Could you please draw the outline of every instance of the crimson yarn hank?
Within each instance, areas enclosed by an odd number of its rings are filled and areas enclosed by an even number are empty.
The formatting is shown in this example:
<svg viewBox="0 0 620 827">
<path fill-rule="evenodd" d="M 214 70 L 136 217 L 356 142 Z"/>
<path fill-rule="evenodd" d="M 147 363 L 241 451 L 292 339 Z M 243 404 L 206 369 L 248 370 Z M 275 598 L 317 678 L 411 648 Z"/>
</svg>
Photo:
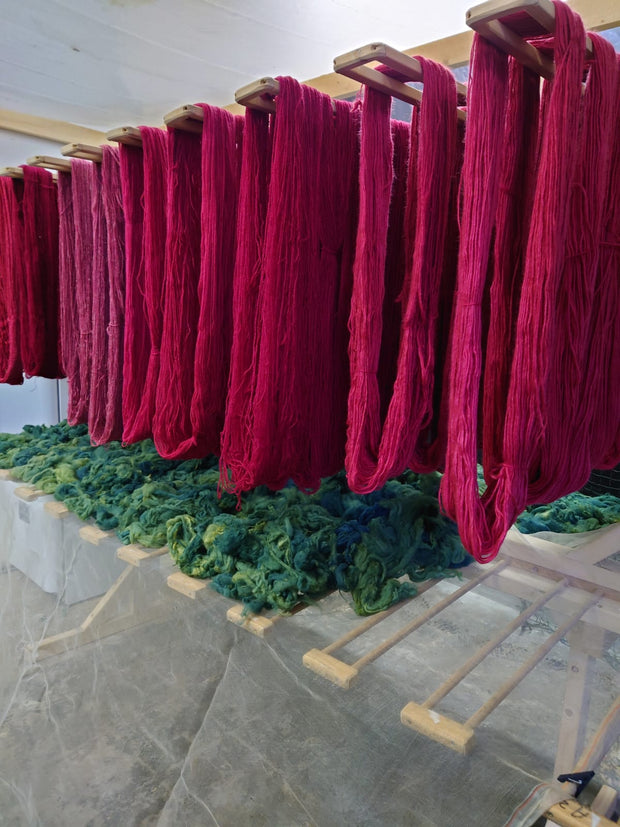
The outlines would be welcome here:
<svg viewBox="0 0 620 827">
<path fill-rule="evenodd" d="M 326 127 L 323 131 L 321 149 L 319 224 L 320 259 L 318 272 L 311 285 L 314 290 L 312 305 L 323 304 L 324 312 L 316 317 L 315 353 L 311 364 L 314 374 L 307 379 L 313 390 L 310 401 L 314 408 L 312 415 L 319 438 L 311 444 L 311 467 L 320 469 L 320 477 L 334 474 L 343 467 L 349 381 L 348 350 L 348 327 L 357 223 L 357 199 L 359 107 L 343 101 L 332 101 L 333 116 L 331 125 L 326 113 Z"/>
<path fill-rule="evenodd" d="M 581 101 L 579 130 L 575 142 L 577 150 L 570 191 L 569 220 L 564 261 L 554 307 L 559 332 L 546 377 L 548 418 L 545 448 L 535 478 L 529 481 L 528 502 L 550 502 L 583 487 L 589 478 L 593 467 L 590 440 L 590 421 L 598 407 L 607 406 L 608 398 L 591 393 L 600 387 L 601 376 L 607 369 L 605 363 L 591 360 L 592 338 L 598 336 L 599 253 L 609 178 L 613 133 L 612 125 L 615 109 L 617 84 L 615 51 L 610 43 L 593 32 L 591 38 L 593 53 Z"/>
<path fill-rule="evenodd" d="M 24 227 L 24 267 L 25 287 L 24 296 L 25 308 L 20 329 L 22 367 L 26 375 L 50 378 L 59 378 L 63 376 L 59 359 L 58 246 L 59 225 L 56 187 L 51 172 L 40 168 L 23 166 L 24 184 L 22 207 Z"/>
<path fill-rule="evenodd" d="M 92 344 L 88 418 L 88 429 L 93 444 L 101 444 L 106 422 L 106 409 L 108 385 L 108 348 L 107 327 L 109 319 L 109 280 L 107 250 L 107 233 L 103 201 L 101 165 L 91 163 L 92 187 L 91 213 L 92 217 L 92 242 L 91 321 L 91 340 Z"/>
<path fill-rule="evenodd" d="M 144 177 L 142 148 L 121 144 L 119 150 L 122 195 L 125 224 L 125 267 L 126 277 L 125 300 L 125 321 L 123 339 L 123 367 L 122 400 L 123 442 L 129 444 L 151 435 L 149 429 L 141 428 L 140 409 L 143 398 L 151 345 L 145 301 L 145 262 L 143 252 L 144 218 Z"/>
<path fill-rule="evenodd" d="M 233 283 L 232 327 L 233 331 L 228 389 L 225 416 L 221 438 L 220 478 L 222 487 L 228 490 L 247 490 L 251 485 L 248 476 L 251 448 L 252 425 L 251 408 L 253 386 L 255 343 L 260 323 L 259 300 L 271 157 L 270 115 L 247 108 L 245 112 L 237 222 L 236 256 Z"/>
<path fill-rule="evenodd" d="M 506 399 L 501 456 L 494 456 L 499 444 L 482 435 L 488 446 L 485 471 L 486 489 L 481 499 L 477 493 L 477 418 L 481 373 L 481 311 L 501 173 L 500 160 L 508 75 L 506 61 L 494 48 L 475 37 L 463 185 L 464 203 L 451 380 L 450 421 L 446 469 L 439 494 L 443 507 L 456 520 L 465 547 L 482 563 L 494 558 L 510 526 L 529 501 L 548 501 L 579 486 L 582 472 L 573 473 L 562 457 L 572 445 L 569 436 L 575 424 L 561 421 L 563 393 L 570 395 L 571 378 L 562 371 L 565 341 L 578 351 L 582 344 L 572 343 L 570 317 L 581 312 L 589 319 L 587 300 L 582 308 L 574 279 L 563 280 L 567 265 L 566 249 L 583 230 L 574 224 L 575 185 L 584 186 L 585 167 L 578 162 L 583 131 L 582 82 L 585 34 L 580 19 L 563 4 L 556 2 L 555 79 L 546 83 L 541 108 L 536 180 L 512 354 L 503 344 L 510 363 L 510 382 Z M 505 390 L 505 380 L 495 388 L 484 388 L 485 394 Z M 523 130 L 506 133 L 506 145 Z M 551 478 L 550 469 L 560 469 L 560 478 Z M 563 444 L 555 438 L 562 433 Z"/>
<path fill-rule="evenodd" d="M 333 314 L 334 308 L 325 307 L 319 295 L 322 283 L 320 269 L 320 189 L 317 185 L 322 164 L 330 164 L 330 158 L 321 158 L 321 136 L 324 130 L 333 128 L 334 119 L 331 100 L 315 90 L 301 85 L 291 78 L 280 79 L 275 125 L 260 297 L 260 322 L 256 376 L 252 406 L 252 446 L 248 477 L 252 485 L 265 484 L 274 489 L 281 488 L 291 479 L 302 489 L 317 489 L 323 469 L 313 464 L 312 445 L 325 437 L 314 417 L 313 378 L 317 369 L 315 359 L 321 348 L 317 343 L 322 323 L 319 318 L 323 313 Z"/>
<path fill-rule="evenodd" d="M 388 226 L 393 174 L 393 145 L 390 118 L 391 98 L 366 86 L 362 105 L 359 174 L 359 218 L 349 325 L 350 331 L 349 354 L 351 380 L 348 402 L 347 436 L 345 466 L 349 485 L 354 492 L 362 491 L 374 472 L 381 430 L 379 385 L 377 379 L 381 345 L 382 315 L 385 292 L 384 277 L 387 248 Z"/>
<path fill-rule="evenodd" d="M 105 403 L 105 426 L 101 434 L 101 441 L 105 443 L 115 440 L 121 440 L 123 428 L 122 413 L 122 387 L 124 344 L 125 265 L 124 213 L 123 209 L 119 150 L 112 147 L 104 146 L 102 162 L 102 191 L 106 228 L 107 262 L 109 289 L 107 335 L 107 395 Z"/>
<path fill-rule="evenodd" d="M 590 361 L 601 366 L 598 386 L 587 388 L 587 393 L 593 398 L 607 400 L 607 404 L 599 405 L 593 414 L 590 425 L 591 462 L 594 469 L 613 469 L 620 461 L 620 352 L 620 256 L 620 154 L 620 55 L 616 55 L 616 93 L 613 147 L 609 183 L 600 249 L 599 282 L 597 286 L 597 300 L 598 312 L 593 315 L 593 328 L 590 352 Z"/>
<path fill-rule="evenodd" d="M 153 436 L 157 450 L 164 457 L 170 459 L 185 458 L 184 447 L 191 444 L 192 427 L 190 414 L 194 383 L 194 360 L 199 316 L 198 287 L 200 275 L 201 229 L 201 135 L 171 129 L 168 140 L 167 214 L 165 264 L 164 309 L 159 376 L 156 395 L 156 409 L 153 425 Z"/>
<path fill-rule="evenodd" d="M 92 343 L 92 286 L 93 264 L 93 221 L 92 214 L 93 190 L 96 178 L 92 162 L 80 159 L 71 159 L 71 179 L 74 223 L 74 242 L 75 288 L 77 319 L 79 382 L 77 388 L 69 388 L 70 409 L 73 413 L 73 424 L 88 422 Z"/>
<path fill-rule="evenodd" d="M 199 313 L 194 361 L 194 385 L 191 406 L 191 436 L 179 448 L 183 455 L 199 457 L 220 452 L 220 435 L 224 422 L 232 337 L 232 306 L 235 259 L 236 221 L 239 181 L 239 157 L 242 147 L 237 145 L 240 118 L 233 116 L 225 110 L 199 103 L 203 113 L 202 148 L 201 260 L 198 290 Z"/>
<path fill-rule="evenodd" d="M 59 171 L 57 180 L 59 217 L 59 291 L 60 313 L 60 344 L 62 365 L 68 381 L 68 404 L 67 421 L 71 426 L 81 422 L 79 413 L 80 405 L 80 389 L 79 346 L 80 338 L 77 301 L 77 282 L 75 260 L 75 220 L 74 215 L 72 174 Z"/>
<path fill-rule="evenodd" d="M 387 393 L 387 413 L 383 419 L 377 409 L 376 379 L 372 361 L 352 363 L 352 387 L 365 388 L 366 396 L 351 394 L 349 400 L 349 439 L 347 447 L 347 473 L 352 490 L 367 493 L 381 487 L 389 477 L 401 473 L 409 465 L 415 466 L 416 446 L 433 421 L 434 404 L 442 395 L 435 393 L 436 360 L 437 342 L 437 321 L 440 314 L 439 301 L 445 289 L 449 218 L 453 207 L 457 158 L 456 86 L 453 76 L 443 67 L 421 58 L 425 81 L 417 133 L 417 121 L 411 123 L 416 151 L 410 162 L 417 168 L 410 176 L 411 188 L 408 197 L 415 205 L 408 208 L 408 218 L 415 216 L 415 235 L 405 236 L 403 247 L 405 259 L 410 258 L 410 270 L 402 287 L 403 309 L 398 352 L 393 355 L 392 381 Z M 363 255 L 368 243 L 367 238 L 375 239 L 374 228 L 359 221 L 356 289 L 363 292 L 369 278 L 378 281 L 378 275 L 367 269 L 381 264 Z M 384 308 L 382 316 L 375 314 L 375 326 L 366 329 L 366 334 L 375 340 L 374 349 L 381 342 L 382 328 L 389 321 Z M 361 325 L 351 312 L 352 341 L 356 335 L 358 346 L 367 346 L 360 338 Z M 370 313 L 367 307 L 356 302 L 356 312 Z M 369 290 L 365 301 L 374 302 L 374 291 Z M 366 163 L 373 164 L 372 144 Z M 355 371 L 362 373 L 356 380 Z"/>
<path fill-rule="evenodd" d="M 22 295 L 23 275 L 22 267 L 23 259 L 23 233 L 20 218 L 20 208 L 16 189 L 23 190 L 23 183 L 2 176 L 0 180 L 0 382 L 15 385 L 23 383 L 23 376 L 20 347 L 20 318 L 23 305 Z"/>
<path fill-rule="evenodd" d="M 503 457 L 504 422 L 515 341 L 525 257 L 536 177 L 536 165 L 539 119 L 539 76 L 521 65 L 518 61 L 509 58 L 504 152 L 501 167 L 495 229 L 493 276 L 490 288 L 490 322 L 485 352 L 483 408 L 483 466 L 488 480 L 497 478 Z"/>
<path fill-rule="evenodd" d="M 134 346 L 138 349 L 140 374 L 134 378 L 141 390 L 135 397 L 128 387 L 125 409 L 131 409 L 131 420 L 125 424 L 123 437 L 126 443 L 132 443 L 151 436 L 153 432 L 153 420 L 155 415 L 157 387 L 160 367 L 162 330 L 163 326 L 166 233 L 167 171 L 168 158 L 167 151 L 168 133 L 161 129 L 141 126 L 142 149 L 138 149 L 130 163 L 138 165 L 140 153 L 142 157 L 142 178 L 137 170 L 134 186 L 143 185 L 142 205 L 135 205 L 134 214 L 139 218 L 129 241 L 137 247 L 131 257 L 131 262 L 143 280 L 143 291 L 138 295 L 133 288 L 131 298 L 133 310 L 134 338 L 140 336 L 140 342 L 132 338 L 130 351 L 134 353 Z M 142 258 L 137 261 L 138 249 L 141 242 Z M 144 359 L 147 359 L 146 371 L 144 375 Z M 148 346 L 148 358 L 145 351 Z"/>
</svg>

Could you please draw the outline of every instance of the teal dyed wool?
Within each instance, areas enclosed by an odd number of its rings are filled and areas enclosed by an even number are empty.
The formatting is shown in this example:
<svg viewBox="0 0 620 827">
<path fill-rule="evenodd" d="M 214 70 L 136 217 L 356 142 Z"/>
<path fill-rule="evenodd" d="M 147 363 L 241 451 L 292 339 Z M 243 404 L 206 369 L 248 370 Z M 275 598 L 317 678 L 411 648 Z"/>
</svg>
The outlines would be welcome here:
<svg viewBox="0 0 620 827">
<path fill-rule="evenodd" d="M 308 495 L 291 486 L 275 493 L 263 487 L 246 493 L 240 510 L 235 496 L 224 494 L 218 498 L 219 471 L 216 460 L 167 461 L 159 457 L 150 439 L 124 448 L 117 442 L 93 448 L 85 426 L 70 427 L 66 423 L 52 427 L 28 427 L 19 435 L 0 435 L 0 467 L 11 467 L 16 476 L 59 498 L 82 519 L 93 519 L 103 530 L 115 530 L 124 543 L 137 542 L 150 548 L 167 544 L 179 569 L 192 576 L 212 579 L 212 587 L 257 611 L 265 607 L 288 611 L 301 601 L 312 601 L 333 588 L 351 593 L 356 611 L 361 614 L 374 613 L 415 592 L 415 581 L 455 574 L 454 569 L 468 561 L 453 523 L 440 516 L 436 496 L 439 478 L 435 475 L 426 477 L 408 473 L 371 495 L 357 496 L 349 491 L 342 473 L 326 480 L 316 493 Z"/>
<path fill-rule="evenodd" d="M 561 533 L 578 533 L 592 531 L 620 521 L 620 499 L 612 495 L 605 494 L 593 497 L 578 493 L 572 493 L 548 505 L 532 505 L 517 519 L 517 527 L 522 533 L 527 534 L 543 531 L 549 531 Z"/>
</svg>

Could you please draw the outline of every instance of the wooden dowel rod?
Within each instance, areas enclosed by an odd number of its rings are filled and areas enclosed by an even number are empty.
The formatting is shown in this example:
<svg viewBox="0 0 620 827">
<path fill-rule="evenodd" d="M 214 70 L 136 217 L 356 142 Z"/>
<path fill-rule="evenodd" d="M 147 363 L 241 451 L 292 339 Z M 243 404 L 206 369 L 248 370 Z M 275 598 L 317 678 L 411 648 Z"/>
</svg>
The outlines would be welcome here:
<svg viewBox="0 0 620 827">
<path fill-rule="evenodd" d="M 196 133 L 202 133 L 202 126 L 204 118 L 204 111 L 199 107 L 192 104 L 186 104 L 164 115 L 164 123 L 168 127 Z"/>
<path fill-rule="evenodd" d="M 19 167 L 15 167 L 7 166 L 0 169 L 0 176 L 5 177 L 16 179 L 23 179 L 24 175 L 23 170 Z"/>
<path fill-rule="evenodd" d="M 494 637 L 472 655 L 461 668 L 455 672 L 421 705 L 425 708 L 431 709 L 459 683 L 497 647 L 539 609 L 567 586 L 569 580 L 563 579 L 544 593 L 533 603 L 508 624 Z"/>
<path fill-rule="evenodd" d="M 273 98 L 279 94 L 280 90 L 280 85 L 278 81 L 270 77 L 264 77 L 235 91 L 235 101 L 239 104 L 251 108 L 272 113 L 276 111 L 276 107 Z"/>
<path fill-rule="evenodd" d="M 405 605 L 401 602 L 396 604 L 385 610 L 370 617 L 365 621 L 320 651 L 326 654 L 329 654 L 344 646 L 364 633 L 381 621 L 399 610 Z M 430 580 L 419 584 L 415 597 L 419 596 L 439 582 L 439 580 Z"/>
<path fill-rule="evenodd" d="M 107 140 L 131 146 L 142 147 L 142 136 L 139 128 L 131 126 L 120 126 L 122 127 L 114 128 L 106 133 L 106 138 Z"/>
<path fill-rule="evenodd" d="M 65 172 L 71 172 L 71 163 L 69 160 L 62 158 L 57 158 L 50 156 L 40 155 L 36 155 L 27 159 L 27 165 Z"/>
<path fill-rule="evenodd" d="M 494 566 L 486 569 L 476 578 L 466 583 L 460 588 L 437 603 L 408 624 L 351 665 L 358 670 L 376 659 L 400 641 L 457 600 L 462 596 L 473 589 L 491 575 L 497 573 L 507 565 L 507 561 L 502 561 Z"/>
<path fill-rule="evenodd" d="M 602 592 L 598 591 L 593 595 L 573 613 L 565 623 L 557 629 L 555 633 L 549 637 L 547 641 L 537 649 L 534 653 L 511 678 L 502 685 L 487 701 L 467 721 L 465 726 L 475 729 L 507 696 L 535 667 L 556 644 L 602 596 Z"/>
<path fill-rule="evenodd" d="M 96 163 L 101 163 L 103 158 L 103 152 L 101 147 L 78 143 L 65 144 L 61 149 L 61 154 L 65 156 L 83 159 L 92 161 Z"/>
</svg>

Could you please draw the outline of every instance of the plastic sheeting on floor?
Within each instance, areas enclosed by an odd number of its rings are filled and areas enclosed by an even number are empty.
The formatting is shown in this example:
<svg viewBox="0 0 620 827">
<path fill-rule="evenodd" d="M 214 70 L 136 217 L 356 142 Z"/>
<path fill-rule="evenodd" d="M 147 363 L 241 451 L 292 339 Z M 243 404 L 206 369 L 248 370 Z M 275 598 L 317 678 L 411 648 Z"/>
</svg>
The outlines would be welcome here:
<svg viewBox="0 0 620 827">
<path fill-rule="evenodd" d="M 559 643 L 526 680 L 479 728 L 473 754 L 463 757 L 401 725 L 400 710 L 410 700 L 422 701 L 451 671 L 520 610 L 519 601 L 497 595 L 490 588 L 467 596 L 363 670 L 351 690 L 342 690 L 304 668 L 301 657 L 308 649 L 325 646 L 361 622 L 341 595 L 334 594 L 294 616 L 280 620 L 263 640 L 225 621 L 230 602 L 206 588 L 192 601 L 165 586 L 173 563 L 164 555 L 156 565 L 132 572 L 135 611 L 158 608 L 155 620 L 33 663 L 27 647 L 44 637 L 78 626 L 97 604 L 96 598 L 69 605 L 58 595 L 49 594 L 7 563 L 0 574 L 0 824 L 54 827 L 90 825 L 196 825 L 294 827 L 385 827 L 474 827 L 502 825 L 535 785 L 552 777 L 564 686 L 567 646 Z M 440 705 L 440 711 L 464 721 L 545 637 L 543 618 L 510 637 Z M 598 660 L 591 686 L 593 731 L 618 692 L 614 649 L 607 660 Z M 413 600 L 373 630 L 372 641 L 377 642 L 435 601 L 425 594 Z M 366 638 L 342 649 L 342 658 L 353 660 L 372 643 Z M 447 581 L 436 588 L 446 595 L 459 585 Z M 113 550 L 103 545 L 98 552 L 109 557 Z"/>
</svg>

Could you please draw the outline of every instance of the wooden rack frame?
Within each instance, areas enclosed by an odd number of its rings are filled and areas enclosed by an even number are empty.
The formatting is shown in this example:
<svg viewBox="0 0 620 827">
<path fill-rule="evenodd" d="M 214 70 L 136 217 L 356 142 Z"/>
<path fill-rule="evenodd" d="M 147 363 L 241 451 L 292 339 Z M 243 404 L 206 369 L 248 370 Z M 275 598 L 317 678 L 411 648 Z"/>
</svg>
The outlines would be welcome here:
<svg viewBox="0 0 620 827">
<path fill-rule="evenodd" d="M 202 126 L 204 118 L 204 114 L 202 108 L 193 104 L 186 104 L 164 115 L 164 122 L 167 127 L 200 134 L 202 131 Z"/>
<path fill-rule="evenodd" d="M 23 170 L 19 167 L 7 166 L 0 169 L 0 177 L 8 177 L 14 179 L 19 179 L 23 180 L 24 176 Z"/>
<path fill-rule="evenodd" d="M 71 173 L 71 162 L 65 158 L 57 158 L 52 156 L 42 155 L 36 155 L 27 159 L 27 165 L 44 168 L 51 170 Z"/>
<path fill-rule="evenodd" d="M 511 530 L 502 548 L 502 561 L 482 570 L 475 564 L 465 570 L 468 582 L 426 610 L 350 665 L 333 656 L 334 652 L 362 635 L 402 606 L 397 606 L 364 622 L 325 648 L 309 650 L 303 657 L 304 665 L 342 688 L 349 688 L 363 667 L 376 659 L 481 583 L 528 601 L 530 605 L 498 632 L 457 669 L 422 703 L 408 703 L 401 712 L 401 721 L 421 733 L 463 754 L 470 752 L 474 745 L 476 728 L 526 677 L 561 638 L 568 637 L 570 648 L 565 699 L 556 773 L 572 771 L 583 747 L 589 699 L 589 676 L 595 658 L 601 656 L 607 647 L 611 636 L 620 634 L 620 574 L 597 566 L 620 547 L 620 524 L 596 533 L 592 542 L 579 549 L 563 549 L 550 541 L 520 535 L 515 529 Z M 463 724 L 435 711 L 434 707 L 530 617 L 543 608 L 548 609 L 557 619 L 558 627 L 518 670 Z M 437 581 L 422 585 L 431 589 Z"/>
<path fill-rule="evenodd" d="M 98 146 L 89 145 L 81 143 L 70 143 L 65 145 L 61 149 L 61 154 L 66 157 L 77 158 L 87 160 L 97 163 L 101 163 L 103 159 L 103 150 Z"/>
<path fill-rule="evenodd" d="M 248 108 L 273 114 L 276 110 L 276 105 L 274 99 L 280 92 L 280 84 L 276 79 L 269 77 L 264 77 L 238 89 L 235 93 L 235 99 L 236 103 Z"/>
<path fill-rule="evenodd" d="M 555 70 L 554 61 L 542 53 L 524 38 L 547 34 L 552 35 L 555 30 L 555 8 L 550 0 L 491 0 L 474 7 L 466 12 L 467 25 L 501 50 L 512 56 L 525 66 L 548 80 L 554 77 Z M 592 58 L 592 41 L 586 36 L 586 57 Z"/>
<path fill-rule="evenodd" d="M 115 142 L 130 146 L 138 147 L 142 147 L 142 136 L 139 128 L 131 126 L 120 126 L 122 127 L 114 128 L 106 133 L 106 138 L 108 141 Z"/>
<path fill-rule="evenodd" d="M 422 66 L 417 60 L 383 43 L 372 43 L 334 58 L 334 71 L 386 94 L 412 105 L 419 105 L 422 99 L 422 92 L 406 84 L 411 82 L 424 83 Z M 457 94 L 461 103 L 465 102 L 467 88 L 463 83 L 457 83 Z M 458 117 L 463 122 L 466 118 L 465 110 L 457 109 Z M 378 61 L 379 65 L 375 67 L 369 65 Z"/>
</svg>

